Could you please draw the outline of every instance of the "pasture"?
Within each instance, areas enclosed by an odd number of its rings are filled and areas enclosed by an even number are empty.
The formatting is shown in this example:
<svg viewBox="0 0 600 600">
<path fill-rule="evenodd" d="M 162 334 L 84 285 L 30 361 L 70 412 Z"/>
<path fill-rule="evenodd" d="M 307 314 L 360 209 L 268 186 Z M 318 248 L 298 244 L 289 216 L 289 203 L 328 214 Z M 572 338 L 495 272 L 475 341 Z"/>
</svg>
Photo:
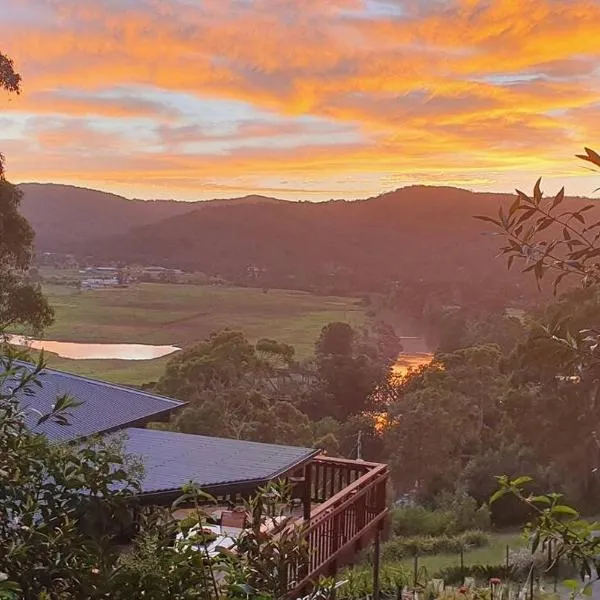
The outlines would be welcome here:
<svg viewBox="0 0 600 600">
<path fill-rule="evenodd" d="M 138 343 L 164 345 L 189 346 L 204 339 L 211 333 L 226 328 L 243 331 L 251 341 L 269 337 L 295 346 L 298 359 L 309 357 L 322 327 L 332 321 L 345 321 L 357 326 L 365 321 L 364 310 L 355 298 L 319 296 L 304 292 L 284 290 L 271 290 L 265 293 L 261 289 L 149 283 L 142 283 L 123 288 L 84 290 L 58 285 L 46 285 L 44 290 L 56 313 L 55 323 L 45 331 L 44 337 L 49 340 L 97 343 Z M 111 381 L 135 385 L 155 379 L 160 375 L 168 358 L 143 361 L 111 360 L 72 360 L 48 355 L 51 367 Z"/>
</svg>

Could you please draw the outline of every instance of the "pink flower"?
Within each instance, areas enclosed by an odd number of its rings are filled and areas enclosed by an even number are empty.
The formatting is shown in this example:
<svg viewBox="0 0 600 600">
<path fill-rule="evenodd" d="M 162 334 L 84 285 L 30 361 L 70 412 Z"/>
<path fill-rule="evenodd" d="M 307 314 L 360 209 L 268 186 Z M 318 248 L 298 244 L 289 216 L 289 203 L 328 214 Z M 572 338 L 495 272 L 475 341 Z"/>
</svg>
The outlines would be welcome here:
<svg viewBox="0 0 600 600">
<path fill-rule="evenodd" d="M 498 578 L 490 578 L 489 583 L 492 585 L 499 585 L 501 582 L 502 581 Z"/>
<path fill-rule="evenodd" d="M 96 575 L 100 574 L 100 570 L 97 568 L 92 568 L 91 571 L 92 574 Z"/>
<path fill-rule="evenodd" d="M 466 594 L 468 590 L 468 588 L 464 585 L 460 587 L 458 591 L 462 594 Z"/>
</svg>

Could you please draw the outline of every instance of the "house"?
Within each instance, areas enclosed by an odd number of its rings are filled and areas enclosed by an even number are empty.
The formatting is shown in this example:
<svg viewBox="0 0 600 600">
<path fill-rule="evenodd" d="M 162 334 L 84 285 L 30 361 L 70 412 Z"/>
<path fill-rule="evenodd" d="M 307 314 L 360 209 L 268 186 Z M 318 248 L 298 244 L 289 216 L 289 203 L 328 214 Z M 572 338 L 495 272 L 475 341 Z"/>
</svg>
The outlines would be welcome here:
<svg viewBox="0 0 600 600">
<path fill-rule="evenodd" d="M 81 289 L 98 289 L 110 287 L 115 287 L 119 286 L 119 282 L 117 278 L 88 278 L 82 280 L 80 284 Z"/>
<path fill-rule="evenodd" d="M 252 495 L 269 481 L 284 479 L 293 484 L 293 494 L 302 506 L 301 512 L 289 526 L 303 525 L 309 552 L 308 562 L 289 565 L 290 592 L 292 596 L 308 588 L 321 575 L 333 575 L 340 566 L 353 560 L 359 550 L 374 541 L 375 546 L 374 577 L 378 577 L 379 543 L 387 512 L 388 469 L 386 465 L 328 457 L 316 449 L 269 444 L 180 433 L 147 428 L 148 423 L 167 420 L 186 403 L 147 392 L 45 368 L 39 375 L 41 387 L 35 386 L 20 399 L 21 405 L 43 413 L 50 413 L 58 395 L 68 394 L 83 403 L 72 411 L 66 426 L 48 420 L 37 426 L 39 412 L 28 411 L 29 425 L 56 443 L 68 443 L 94 436 L 118 433 L 123 437 L 124 451 L 141 459 L 144 469 L 138 501 L 147 505 L 169 505 L 180 496 L 182 486 L 191 481 L 216 498 L 234 504 Z M 33 365 L 21 364 L 25 368 L 34 369 Z"/>
</svg>

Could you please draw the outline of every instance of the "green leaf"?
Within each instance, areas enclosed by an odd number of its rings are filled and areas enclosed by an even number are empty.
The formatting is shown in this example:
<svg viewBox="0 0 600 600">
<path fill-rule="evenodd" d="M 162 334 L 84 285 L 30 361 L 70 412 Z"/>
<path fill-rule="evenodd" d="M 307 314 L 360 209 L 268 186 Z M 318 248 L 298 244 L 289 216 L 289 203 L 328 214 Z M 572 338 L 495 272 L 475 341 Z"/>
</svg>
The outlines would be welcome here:
<svg viewBox="0 0 600 600">
<path fill-rule="evenodd" d="M 581 593 L 585 596 L 591 597 L 593 594 L 593 588 L 591 583 L 586 583 L 586 584 L 581 591 L 583 592 Z"/>
<path fill-rule="evenodd" d="M 507 491 L 506 489 L 499 489 L 491 496 L 489 500 L 489 504 L 492 504 L 501 498 L 506 495 Z"/>
<path fill-rule="evenodd" d="M 521 486 L 525 484 L 529 483 L 533 481 L 532 477 L 528 476 L 520 476 L 510 482 L 512 486 Z"/>
<path fill-rule="evenodd" d="M 580 516 L 579 515 L 579 514 L 576 510 L 569 506 L 565 505 L 556 505 L 551 508 L 551 511 L 554 515 L 554 513 L 570 515 L 576 517 Z"/>
<path fill-rule="evenodd" d="M 530 502 L 535 503 L 543 503 L 549 505 L 551 505 L 551 501 L 547 496 L 539 495 L 540 496 L 536 496 L 529 498 Z"/>
</svg>

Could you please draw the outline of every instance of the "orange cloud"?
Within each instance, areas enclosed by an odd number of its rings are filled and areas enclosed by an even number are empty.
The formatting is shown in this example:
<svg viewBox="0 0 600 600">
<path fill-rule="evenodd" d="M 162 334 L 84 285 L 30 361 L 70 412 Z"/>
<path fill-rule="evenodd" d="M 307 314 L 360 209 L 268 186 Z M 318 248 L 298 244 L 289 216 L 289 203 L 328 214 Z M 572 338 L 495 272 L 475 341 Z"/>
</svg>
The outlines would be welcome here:
<svg viewBox="0 0 600 600">
<path fill-rule="evenodd" d="M 132 0 L 122 4 L 84 3 L 73 0 L 9 0 L 22 16 L 17 27 L 5 19 L 0 24 L 2 44 L 22 68 L 27 95 L 0 108 L 10 118 L 47 114 L 65 119 L 99 117 L 95 127 L 76 125 L 31 134 L 39 142 L 37 167 L 52 148 L 49 166 L 33 172 L 18 150 L 10 163 L 18 177 L 82 179 L 126 184 L 141 179 L 180 190 L 204 184 L 210 188 L 218 177 L 224 189 L 240 187 L 238 181 L 280 189 L 265 182 L 290 175 L 296 184 L 304 178 L 311 194 L 315 176 L 321 177 L 323 196 L 332 191 L 332 181 L 364 173 L 372 192 L 408 172 L 426 182 L 439 180 L 441 171 L 448 173 L 447 180 L 477 182 L 501 189 L 511 187 L 510 172 L 553 175 L 568 167 L 569 157 L 583 145 L 593 143 L 600 102 L 600 80 L 598 76 L 600 5 L 596 0 L 451 0 L 433 3 L 423 0 L 208 0 L 201 3 Z M 114 159 L 89 164 L 81 155 L 93 152 L 99 144 L 116 152 Z M 202 101 L 224 101 L 224 108 L 213 115 L 202 114 Z M 241 103 L 244 115 L 227 115 L 231 101 Z M 128 122 L 122 133 L 117 123 Z M 195 146 L 207 143 L 204 153 Z M 299 147 L 287 147 L 296 138 Z M 215 139 L 228 144 L 215 147 Z M 331 135 L 331 144 L 320 139 Z"/>
</svg>

